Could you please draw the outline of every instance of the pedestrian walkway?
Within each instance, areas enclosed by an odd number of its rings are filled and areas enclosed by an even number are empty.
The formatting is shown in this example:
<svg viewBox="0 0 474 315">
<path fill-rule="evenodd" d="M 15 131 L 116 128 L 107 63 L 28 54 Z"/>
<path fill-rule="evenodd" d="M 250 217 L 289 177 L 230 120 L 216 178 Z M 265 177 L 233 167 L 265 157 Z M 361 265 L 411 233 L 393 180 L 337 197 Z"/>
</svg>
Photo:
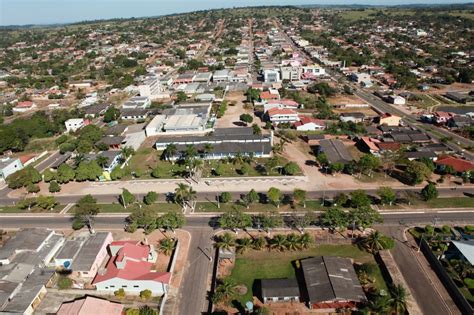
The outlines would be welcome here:
<svg viewBox="0 0 474 315">
<path fill-rule="evenodd" d="M 65 214 L 76 204 L 74 203 L 70 203 L 66 205 L 60 212 L 60 214 Z"/>
</svg>

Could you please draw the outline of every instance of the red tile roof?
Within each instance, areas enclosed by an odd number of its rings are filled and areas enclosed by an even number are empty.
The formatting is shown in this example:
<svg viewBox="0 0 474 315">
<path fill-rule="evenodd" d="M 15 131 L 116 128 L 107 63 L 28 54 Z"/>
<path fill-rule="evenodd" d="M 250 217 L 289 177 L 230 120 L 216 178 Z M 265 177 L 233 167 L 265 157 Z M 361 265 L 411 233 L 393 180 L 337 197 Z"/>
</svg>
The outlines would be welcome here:
<svg viewBox="0 0 474 315">
<path fill-rule="evenodd" d="M 268 91 L 265 91 L 260 94 L 260 98 L 263 100 L 274 99 L 278 99 L 279 96 L 277 94 L 273 94 Z"/>
<path fill-rule="evenodd" d="M 401 144 L 397 142 L 379 142 L 381 143 L 377 143 L 377 146 L 382 150 L 392 151 L 396 151 L 400 149 L 401 148 Z"/>
<path fill-rule="evenodd" d="M 283 99 L 281 100 L 270 100 L 266 103 L 271 104 L 281 104 L 285 106 L 298 107 L 299 105 L 298 103 L 292 100 L 288 99 Z"/>
<path fill-rule="evenodd" d="M 439 165 L 447 166 L 451 166 L 457 172 L 463 172 L 470 171 L 474 170 L 474 164 L 473 162 L 458 158 L 450 156 L 446 156 L 448 157 L 439 158 L 435 163 Z"/>
<path fill-rule="evenodd" d="M 297 115 L 297 112 L 291 109 L 283 108 L 278 108 L 274 107 L 276 108 L 272 108 L 267 111 L 268 115 L 271 117 L 275 115 Z"/>
<path fill-rule="evenodd" d="M 379 151 L 379 147 L 375 144 L 379 142 L 378 140 L 369 138 L 370 137 L 362 137 L 361 140 L 369 149 L 369 150 L 378 152 Z"/>
<path fill-rule="evenodd" d="M 300 121 L 294 123 L 294 124 L 296 127 L 311 123 L 315 123 L 316 125 L 325 126 L 325 122 L 319 119 L 318 119 L 308 116 L 301 115 L 300 117 L 299 115 Z"/>
</svg>

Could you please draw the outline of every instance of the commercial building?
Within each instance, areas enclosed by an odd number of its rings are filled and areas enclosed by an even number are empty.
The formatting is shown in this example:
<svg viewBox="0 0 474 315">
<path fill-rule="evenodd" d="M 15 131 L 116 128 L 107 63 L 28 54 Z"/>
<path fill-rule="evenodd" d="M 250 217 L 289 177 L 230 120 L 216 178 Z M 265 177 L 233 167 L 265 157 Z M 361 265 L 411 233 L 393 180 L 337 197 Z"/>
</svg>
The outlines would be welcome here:
<svg viewBox="0 0 474 315">
<path fill-rule="evenodd" d="M 164 150 L 170 144 L 174 144 L 177 148 L 177 154 L 172 158 L 178 159 L 183 155 L 187 145 L 194 145 L 199 153 L 201 158 L 206 159 L 218 159 L 237 156 L 237 154 L 248 155 L 252 154 L 255 157 L 270 157 L 272 151 L 273 139 L 273 134 L 265 135 L 253 135 L 253 128 L 221 128 L 215 130 L 213 134 L 208 136 L 164 137 L 160 137 L 155 144 L 156 149 L 160 151 Z M 210 145 L 212 150 L 205 150 L 206 145 Z"/>
<path fill-rule="evenodd" d="M 266 113 L 266 114 L 268 118 L 272 123 L 273 124 L 277 125 L 281 123 L 294 123 L 300 120 L 299 116 L 297 112 L 291 109 L 287 108 L 270 108 Z"/>
</svg>

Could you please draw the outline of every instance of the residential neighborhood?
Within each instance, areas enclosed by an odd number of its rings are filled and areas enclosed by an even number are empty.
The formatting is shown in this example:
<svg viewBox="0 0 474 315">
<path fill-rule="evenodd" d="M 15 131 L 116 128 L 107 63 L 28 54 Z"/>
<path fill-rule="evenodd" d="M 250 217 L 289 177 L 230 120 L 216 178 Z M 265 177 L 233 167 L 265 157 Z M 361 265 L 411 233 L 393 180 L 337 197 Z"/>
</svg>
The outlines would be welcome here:
<svg viewBox="0 0 474 315">
<path fill-rule="evenodd" d="M 195 7 L 154 14 L 151 3 L 148 11 L 136 18 L 121 2 L 111 14 L 73 22 L 5 25 L 0 22 L 0 314 L 171 314 L 474 314 L 474 48 L 474 7 L 471 3 L 361 4 L 342 5 L 294 4 L 275 6 L 257 1 L 253 7 L 214 8 L 203 3 Z"/>
</svg>

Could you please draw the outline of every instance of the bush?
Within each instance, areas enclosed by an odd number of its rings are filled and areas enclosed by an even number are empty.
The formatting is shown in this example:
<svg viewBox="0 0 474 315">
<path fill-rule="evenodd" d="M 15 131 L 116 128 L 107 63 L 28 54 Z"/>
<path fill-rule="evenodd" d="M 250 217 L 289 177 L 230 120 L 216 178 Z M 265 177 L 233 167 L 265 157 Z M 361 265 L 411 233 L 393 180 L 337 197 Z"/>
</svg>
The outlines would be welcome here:
<svg viewBox="0 0 474 315">
<path fill-rule="evenodd" d="M 40 191 L 40 187 L 39 186 L 32 183 L 28 184 L 27 188 L 27 192 L 30 193 L 38 193 Z"/>
<path fill-rule="evenodd" d="M 231 201 L 232 200 L 232 196 L 231 193 L 227 192 L 223 192 L 219 197 L 219 201 L 223 203 L 227 203 Z"/>
<path fill-rule="evenodd" d="M 60 185 L 55 181 L 51 181 L 49 185 L 49 192 L 54 193 L 59 192 L 61 189 Z"/>
<path fill-rule="evenodd" d="M 474 289 L 474 279 L 468 278 L 467 278 L 463 280 L 465 285 L 470 289 L 472 289 L 470 290 Z"/>
<path fill-rule="evenodd" d="M 151 290 L 146 289 L 146 290 L 141 291 L 140 294 L 140 298 L 147 300 L 151 298 L 152 297 L 152 293 Z"/>
<path fill-rule="evenodd" d="M 75 230 L 79 230 L 83 228 L 85 225 L 83 221 L 81 220 L 76 220 L 78 219 L 74 220 L 72 224 L 72 228 Z"/>
<path fill-rule="evenodd" d="M 466 232 L 474 232 L 474 226 L 470 225 L 466 225 L 464 229 Z"/>
<path fill-rule="evenodd" d="M 426 225 L 424 229 L 424 232 L 427 234 L 432 234 L 430 235 L 434 234 L 434 228 L 430 225 Z"/>
<path fill-rule="evenodd" d="M 114 290 L 114 295 L 119 298 L 121 298 L 121 299 L 126 297 L 126 293 L 124 289 L 122 288 L 119 289 L 115 291 Z"/>
<path fill-rule="evenodd" d="M 129 308 L 131 309 L 127 309 L 125 313 L 125 315 L 139 315 L 139 309 L 137 309 Z"/>
<path fill-rule="evenodd" d="M 73 281 L 69 278 L 65 276 L 61 276 L 58 278 L 57 285 L 60 290 L 63 290 L 71 288 Z"/>
<path fill-rule="evenodd" d="M 450 226 L 446 225 L 443 225 L 442 228 L 442 232 L 445 234 L 449 234 L 451 233 L 451 229 Z"/>
</svg>

